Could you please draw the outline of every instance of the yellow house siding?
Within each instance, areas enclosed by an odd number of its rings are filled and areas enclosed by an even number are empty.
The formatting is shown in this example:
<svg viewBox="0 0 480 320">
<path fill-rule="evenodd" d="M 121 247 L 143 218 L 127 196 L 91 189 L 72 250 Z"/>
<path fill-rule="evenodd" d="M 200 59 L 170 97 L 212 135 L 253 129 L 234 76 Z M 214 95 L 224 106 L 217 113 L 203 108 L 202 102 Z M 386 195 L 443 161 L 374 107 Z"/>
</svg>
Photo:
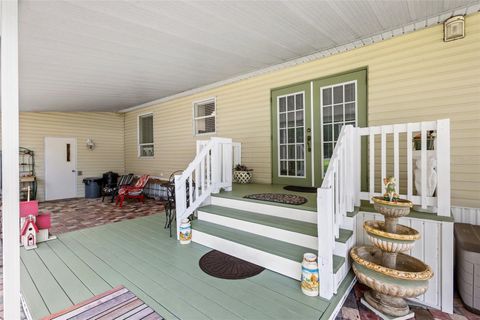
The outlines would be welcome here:
<svg viewBox="0 0 480 320">
<path fill-rule="evenodd" d="M 35 168 L 38 182 L 37 200 L 44 200 L 45 191 L 44 186 L 44 171 L 45 158 L 44 149 L 44 140 L 46 136 L 59 137 L 72 137 L 77 139 L 77 170 L 83 171 L 83 175 L 77 177 L 77 196 L 84 197 L 84 185 L 82 181 L 84 177 L 99 176 L 104 172 L 111 170 L 123 174 L 124 170 L 124 115 L 116 113 L 94 112 L 74 112 L 70 113 L 54 112 L 39 113 L 33 112 L 20 112 L 20 146 L 34 150 L 36 164 Z M 85 143 L 87 138 L 92 138 L 96 144 L 96 148 L 92 151 L 88 150 Z"/>
<path fill-rule="evenodd" d="M 452 203 L 457 206 L 480 207 L 480 91 L 480 13 L 466 17 L 466 38 L 448 43 L 442 42 L 442 26 L 440 25 L 357 49 L 241 81 L 126 113 L 125 124 L 125 158 L 127 171 L 138 173 L 146 172 L 167 177 L 171 171 L 185 168 L 195 155 L 195 139 L 208 139 L 209 136 L 194 137 L 192 133 L 192 102 L 214 96 L 217 98 L 217 136 L 230 137 L 242 143 L 243 163 L 254 168 L 254 178 L 256 182 L 271 183 L 271 175 L 270 89 L 279 87 L 364 67 L 368 67 L 368 113 L 369 125 L 376 125 L 451 118 L 452 133 Z M 137 115 L 146 112 L 153 112 L 155 116 L 155 160 L 138 159 L 136 145 Z"/>
</svg>

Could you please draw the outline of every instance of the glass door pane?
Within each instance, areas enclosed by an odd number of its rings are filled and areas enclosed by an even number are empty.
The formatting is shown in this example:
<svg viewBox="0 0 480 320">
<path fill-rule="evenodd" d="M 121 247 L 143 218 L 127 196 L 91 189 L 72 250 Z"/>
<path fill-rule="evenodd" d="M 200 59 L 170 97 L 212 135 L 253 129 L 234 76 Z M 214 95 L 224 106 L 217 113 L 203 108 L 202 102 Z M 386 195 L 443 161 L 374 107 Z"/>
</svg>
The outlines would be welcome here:
<svg viewBox="0 0 480 320">
<path fill-rule="evenodd" d="M 277 114 L 279 121 L 277 133 L 277 139 L 279 142 L 279 177 L 305 177 L 305 159 L 304 155 L 305 145 L 305 132 L 304 121 L 305 115 L 304 96 L 305 92 L 299 92 L 277 97 L 280 108 L 277 109 Z M 286 108 L 282 107 L 286 105 Z"/>
<path fill-rule="evenodd" d="M 321 92 L 321 103 L 320 107 L 321 111 L 321 119 L 323 136 L 322 143 L 323 157 L 322 168 L 324 174 L 328 167 L 333 151 L 343 125 L 350 124 L 356 127 L 357 123 L 357 81 L 349 81 L 351 82 L 340 83 L 320 88 Z"/>
</svg>

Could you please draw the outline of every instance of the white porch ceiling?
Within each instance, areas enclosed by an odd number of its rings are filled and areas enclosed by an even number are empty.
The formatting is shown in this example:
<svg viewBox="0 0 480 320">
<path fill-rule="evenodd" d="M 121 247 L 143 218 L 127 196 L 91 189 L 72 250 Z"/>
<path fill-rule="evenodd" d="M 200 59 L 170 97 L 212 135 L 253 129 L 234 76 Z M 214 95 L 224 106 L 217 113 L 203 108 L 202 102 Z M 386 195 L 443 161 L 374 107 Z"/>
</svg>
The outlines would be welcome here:
<svg viewBox="0 0 480 320">
<path fill-rule="evenodd" d="M 466 7 L 479 6 L 480 0 L 372 1 L 226 1 L 42 1 L 20 0 L 20 107 L 22 111 L 116 111 L 265 68 L 409 25 L 421 21 L 416 27 L 424 27 L 428 18 L 450 15 L 457 11 L 465 13 Z M 441 22 L 437 17 L 434 23 Z"/>
</svg>

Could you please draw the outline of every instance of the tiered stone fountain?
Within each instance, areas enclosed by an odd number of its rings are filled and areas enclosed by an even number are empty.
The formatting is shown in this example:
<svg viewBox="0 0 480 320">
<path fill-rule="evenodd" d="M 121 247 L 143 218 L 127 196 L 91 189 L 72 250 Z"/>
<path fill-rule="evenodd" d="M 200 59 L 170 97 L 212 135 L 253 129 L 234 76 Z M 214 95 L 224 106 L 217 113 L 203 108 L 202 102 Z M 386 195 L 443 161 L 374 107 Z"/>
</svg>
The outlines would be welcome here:
<svg viewBox="0 0 480 320">
<path fill-rule="evenodd" d="M 407 251 L 414 247 L 414 242 L 420 238 L 420 234 L 415 230 L 404 225 L 398 224 L 398 219 L 408 215 L 412 206 L 411 201 L 399 199 L 395 192 L 395 182 L 393 178 L 385 179 L 387 192 L 384 197 L 373 197 L 374 209 L 384 216 L 384 222 L 376 221 L 365 221 L 364 228 L 374 246 L 366 246 L 354 247 L 350 253 L 353 260 L 353 269 L 359 281 L 372 289 L 364 294 L 361 302 L 384 319 L 408 319 L 414 316 L 404 298 L 411 298 L 416 297 L 426 292 L 428 288 L 428 280 L 434 275 L 430 267 L 421 261 L 402 252 Z"/>
</svg>

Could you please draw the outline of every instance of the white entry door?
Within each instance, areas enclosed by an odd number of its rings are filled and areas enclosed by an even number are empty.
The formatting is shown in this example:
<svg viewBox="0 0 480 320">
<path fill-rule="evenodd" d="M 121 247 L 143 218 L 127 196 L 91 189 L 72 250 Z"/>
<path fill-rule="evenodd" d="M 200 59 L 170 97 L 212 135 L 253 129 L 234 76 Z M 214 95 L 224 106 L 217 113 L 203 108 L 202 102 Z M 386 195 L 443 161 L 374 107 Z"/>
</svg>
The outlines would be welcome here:
<svg viewBox="0 0 480 320">
<path fill-rule="evenodd" d="M 52 200 L 70 198 L 76 197 L 76 185 L 77 181 L 76 162 L 76 138 L 45 137 L 45 200 Z"/>
</svg>

